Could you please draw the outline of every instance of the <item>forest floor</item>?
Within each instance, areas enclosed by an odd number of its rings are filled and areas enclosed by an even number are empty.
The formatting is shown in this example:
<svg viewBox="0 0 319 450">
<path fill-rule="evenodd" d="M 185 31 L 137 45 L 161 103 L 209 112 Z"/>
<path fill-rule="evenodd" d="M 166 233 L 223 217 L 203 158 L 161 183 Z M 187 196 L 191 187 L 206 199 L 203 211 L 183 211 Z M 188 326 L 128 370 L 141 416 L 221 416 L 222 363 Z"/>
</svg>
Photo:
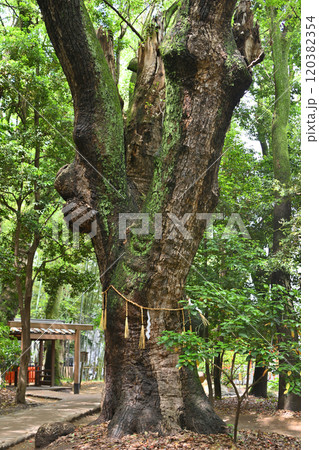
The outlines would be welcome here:
<svg viewBox="0 0 319 450">
<path fill-rule="evenodd" d="M 280 411 L 276 409 L 277 400 L 275 398 L 263 399 L 249 396 L 248 400 L 244 400 L 241 410 L 239 421 L 239 430 L 243 429 L 246 430 L 268 432 L 273 432 L 293 437 L 300 438 L 301 434 L 301 412 Z M 234 424 L 237 401 L 235 397 L 230 397 L 219 400 L 215 400 L 214 405 L 214 410 L 225 422 L 228 425 Z"/>
<path fill-rule="evenodd" d="M 214 408 L 216 412 L 229 426 L 229 435 L 204 436 L 189 432 L 183 432 L 175 436 L 163 437 L 150 433 L 128 436 L 120 440 L 109 441 L 107 437 L 107 423 L 89 425 L 97 419 L 98 415 L 88 416 L 75 422 L 76 428 L 75 432 L 68 436 L 63 437 L 51 444 L 48 448 L 60 450 L 101 448 L 102 449 L 176 449 L 259 449 L 300 449 L 300 413 L 276 412 L 276 399 L 257 399 L 251 396 L 242 406 L 242 411 L 240 416 L 238 440 L 237 445 L 233 444 L 231 436 L 233 429 L 232 425 L 235 413 L 236 401 L 235 397 L 227 397 L 214 402 Z M 81 392 L 96 394 L 101 391 L 102 383 L 92 383 L 88 382 L 83 384 Z M 30 439 L 12 448 L 16 450 L 34 449 L 34 439 Z"/>
<path fill-rule="evenodd" d="M 74 421 L 85 415 L 99 411 L 101 392 L 88 392 L 82 391 L 79 395 L 75 395 L 70 391 L 63 390 L 53 391 L 49 388 L 36 389 L 32 388 L 27 388 L 28 395 L 38 403 L 38 407 L 29 408 L 31 407 L 13 409 L 12 398 L 7 392 L 0 396 L 4 399 L 2 411 L 7 413 L 0 415 L 0 448 L 7 448 L 16 444 L 32 438 L 36 434 L 39 427 L 45 423 Z M 41 402 L 42 398 L 46 401 Z M 52 400 L 58 400 L 53 403 Z M 30 448 L 34 448 L 34 444 Z"/>
<path fill-rule="evenodd" d="M 229 435 L 217 435 L 207 436 L 189 432 L 183 432 L 175 436 L 163 437 L 150 433 L 128 436 L 119 440 L 109 441 L 107 437 L 107 423 L 95 425 L 85 424 L 78 426 L 74 434 L 59 439 L 47 447 L 58 450 L 81 449 L 91 449 L 95 448 L 106 449 L 138 449 L 142 450 L 157 449 L 249 449 L 300 449 L 300 413 L 276 412 L 276 401 L 272 399 L 256 399 L 251 397 L 243 404 L 239 424 L 238 443 L 234 444 L 231 437 L 233 430 L 233 421 L 235 414 L 236 400 L 233 396 L 224 399 L 215 401 L 214 406 L 216 412 L 229 426 Z M 86 417 L 87 421 L 94 421 L 94 417 Z"/>
<path fill-rule="evenodd" d="M 57 402 L 53 399 L 38 398 L 34 398 L 26 395 L 26 404 L 22 405 L 17 405 L 15 402 L 15 389 L 10 388 L 8 389 L 2 388 L 4 389 L 0 389 L 0 416 L 17 412 L 26 409 L 43 405 L 44 404 Z"/>
</svg>

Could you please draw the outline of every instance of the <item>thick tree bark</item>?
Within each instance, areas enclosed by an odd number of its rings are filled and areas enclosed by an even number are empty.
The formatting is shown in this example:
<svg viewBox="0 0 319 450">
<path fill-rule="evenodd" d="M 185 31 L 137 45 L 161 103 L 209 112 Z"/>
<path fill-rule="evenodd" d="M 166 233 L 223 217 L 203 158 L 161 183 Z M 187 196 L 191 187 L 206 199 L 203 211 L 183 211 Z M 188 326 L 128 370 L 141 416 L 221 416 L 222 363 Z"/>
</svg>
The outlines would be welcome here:
<svg viewBox="0 0 319 450">
<path fill-rule="evenodd" d="M 131 181 L 131 187 L 140 206 L 148 193 L 152 180 L 154 172 L 156 154 L 160 151 L 162 138 L 164 111 L 165 113 L 165 73 L 164 64 L 160 54 L 159 49 L 164 37 L 163 22 L 158 21 L 157 26 L 157 30 L 153 29 L 152 33 L 138 50 L 137 69 L 137 77 L 134 94 L 133 101 L 128 113 L 126 139 L 127 144 L 126 149 L 126 169 L 127 175 Z"/>
<path fill-rule="evenodd" d="M 237 49 L 231 28 L 231 21 L 236 1 L 191 0 L 182 4 L 165 36 L 161 27 L 147 39 L 139 50 L 137 84 L 128 123 L 126 165 L 124 161 L 123 125 L 117 92 L 109 69 L 83 4 L 80 0 L 38 0 L 47 29 L 69 83 L 73 97 L 75 113 L 74 139 L 78 153 L 74 162 L 59 171 L 55 186 L 68 203 L 86 207 L 88 212 L 97 211 L 97 232 L 93 242 L 99 265 L 102 287 L 107 288 L 111 282 L 124 294 L 143 307 L 177 308 L 182 297 L 186 277 L 205 229 L 205 222 L 197 218 L 195 213 L 212 213 L 218 201 L 218 170 L 224 139 L 234 108 L 251 82 L 251 76 L 244 58 Z M 124 339 L 125 307 L 117 295 L 110 290 L 107 305 L 105 385 L 102 403 L 101 419 L 110 420 L 109 435 L 117 438 L 124 434 L 147 431 L 170 433 L 186 428 L 202 433 L 215 433 L 224 431 L 224 424 L 216 415 L 203 390 L 196 373 L 186 369 L 177 370 L 178 353 L 172 354 L 156 343 L 163 330 L 180 330 L 180 316 L 174 311 L 148 311 L 150 334 L 145 350 L 138 349 L 141 321 L 141 310 L 129 304 L 130 339 Z M 162 215 L 162 234 L 137 235 L 127 230 L 126 240 L 119 241 L 117 226 L 118 213 L 127 211 Z M 173 214 L 180 220 L 188 213 L 188 240 L 178 231 L 168 214 Z M 82 227 L 82 231 L 89 231 L 89 219 Z"/>
<path fill-rule="evenodd" d="M 290 157 L 289 159 L 287 128 L 289 119 L 290 97 L 289 68 L 288 60 L 289 56 L 290 39 L 288 36 L 288 29 L 281 22 L 280 15 L 275 7 L 269 8 L 271 20 L 272 57 L 274 68 L 275 94 L 276 99 L 273 118 L 272 131 L 272 141 L 274 176 L 276 180 L 280 182 L 281 186 L 285 188 L 290 188 L 291 180 Z M 273 247 L 272 251 L 275 255 L 281 248 L 281 243 L 285 235 L 287 228 L 284 222 L 288 222 L 291 218 L 291 200 L 288 194 L 283 196 L 277 193 L 274 209 L 273 218 Z M 300 410 L 301 403 L 300 396 L 293 393 L 284 394 L 286 387 L 286 383 L 290 382 L 287 372 L 290 370 L 282 370 L 279 376 L 279 386 L 278 409 L 285 409 Z M 274 285 L 279 285 L 284 287 L 289 291 L 290 287 L 290 275 L 283 269 L 279 269 L 272 273 L 271 282 Z M 279 358 L 279 364 L 283 364 L 286 368 L 288 362 L 291 366 L 292 370 L 298 358 L 293 351 L 289 354 Z M 278 329 L 280 336 L 280 340 L 286 343 L 293 340 L 291 330 L 279 324 Z M 284 318 L 285 314 L 289 314 L 293 313 L 293 306 L 287 297 L 275 301 L 282 301 L 285 306 Z M 295 339 L 298 339 L 298 333 L 294 330 Z"/>
</svg>

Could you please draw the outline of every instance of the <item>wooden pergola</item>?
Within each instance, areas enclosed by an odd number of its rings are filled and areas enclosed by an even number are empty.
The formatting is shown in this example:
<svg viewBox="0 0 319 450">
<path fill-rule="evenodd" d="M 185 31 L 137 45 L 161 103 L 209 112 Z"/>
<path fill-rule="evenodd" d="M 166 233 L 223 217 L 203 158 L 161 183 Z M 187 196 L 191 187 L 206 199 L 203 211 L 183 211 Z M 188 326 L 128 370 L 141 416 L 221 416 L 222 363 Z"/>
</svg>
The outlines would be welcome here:
<svg viewBox="0 0 319 450">
<path fill-rule="evenodd" d="M 43 349 L 44 341 L 51 341 L 51 386 L 54 386 L 55 372 L 55 340 L 75 340 L 74 351 L 74 394 L 79 394 L 80 388 L 80 339 L 81 331 L 93 330 L 93 325 L 89 324 L 75 324 L 65 323 L 61 321 L 49 320 L 37 320 L 31 319 L 30 328 L 30 338 L 31 340 L 40 342 L 39 360 L 39 364 L 41 371 L 43 364 Z M 10 333 L 14 336 L 21 340 L 22 330 L 21 320 L 8 321 L 8 325 L 11 328 Z"/>
</svg>

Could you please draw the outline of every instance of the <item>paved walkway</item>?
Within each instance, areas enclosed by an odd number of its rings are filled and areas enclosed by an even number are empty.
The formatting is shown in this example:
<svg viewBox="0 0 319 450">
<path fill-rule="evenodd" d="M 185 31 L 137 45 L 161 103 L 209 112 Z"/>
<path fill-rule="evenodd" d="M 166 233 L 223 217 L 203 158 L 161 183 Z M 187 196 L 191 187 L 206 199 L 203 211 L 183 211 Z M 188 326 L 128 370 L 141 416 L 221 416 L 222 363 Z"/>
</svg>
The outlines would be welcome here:
<svg viewBox="0 0 319 450">
<path fill-rule="evenodd" d="M 61 421 L 62 422 L 74 420 L 82 416 L 98 411 L 100 407 L 100 403 L 101 393 L 84 393 L 76 395 L 70 393 L 48 390 L 27 390 L 27 395 L 31 395 L 34 397 L 42 397 L 61 400 L 57 402 L 33 408 L 29 408 L 10 414 L 0 416 L 0 449 L 5 449 L 25 440 L 35 435 L 39 427 L 44 423 Z"/>
</svg>

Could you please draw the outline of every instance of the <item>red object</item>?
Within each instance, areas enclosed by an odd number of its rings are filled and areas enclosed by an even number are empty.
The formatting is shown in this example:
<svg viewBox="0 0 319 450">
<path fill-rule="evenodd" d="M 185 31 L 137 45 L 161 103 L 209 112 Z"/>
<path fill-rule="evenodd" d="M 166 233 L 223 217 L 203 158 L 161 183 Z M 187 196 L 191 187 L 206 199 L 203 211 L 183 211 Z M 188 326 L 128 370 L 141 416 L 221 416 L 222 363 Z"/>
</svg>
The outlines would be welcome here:
<svg viewBox="0 0 319 450">
<path fill-rule="evenodd" d="M 28 367 L 28 384 L 31 383 L 35 383 L 35 367 Z"/>
<path fill-rule="evenodd" d="M 15 371 L 9 371 L 11 372 L 6 372 L 5 377 L 5 382 L 10 385 L 13 384 L 14 384 L 15 378 Z"/>
<path fill-rule="evenodd" d="M 17 380 L 18 378 L 20 368 L 19 367 L 14 371 L 10 371 L 6 372 L 5 377 L 5 382 L 10 385 L 16 384 L 15 383 L 15 374 L 17 371 Z M 33 383 L 35 383 L 36 374 L 36 370 L 40 369 L 39 368 L 34 366 L 30 366 L 29 368 L 28 366 L 28 373 L 27 382 L 28 384 Z"/>
</svg>

